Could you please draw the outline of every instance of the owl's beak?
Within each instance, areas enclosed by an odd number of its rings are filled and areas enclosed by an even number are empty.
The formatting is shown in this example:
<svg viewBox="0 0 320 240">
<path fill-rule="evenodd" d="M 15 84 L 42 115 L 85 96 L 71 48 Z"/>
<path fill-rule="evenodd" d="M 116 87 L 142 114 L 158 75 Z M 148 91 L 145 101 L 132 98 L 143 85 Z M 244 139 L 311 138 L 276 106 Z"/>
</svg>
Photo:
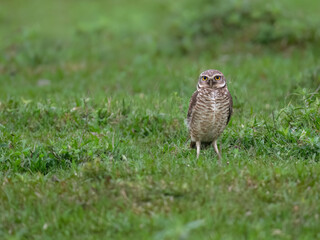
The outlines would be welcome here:
<svg viewBox="0 0 320 240">
<path fill-rule="evenodd" d="M 213 85 L 213 80 L 211 78 L 209 81 L 209 86 L 212 87 Z"/>
</svg>

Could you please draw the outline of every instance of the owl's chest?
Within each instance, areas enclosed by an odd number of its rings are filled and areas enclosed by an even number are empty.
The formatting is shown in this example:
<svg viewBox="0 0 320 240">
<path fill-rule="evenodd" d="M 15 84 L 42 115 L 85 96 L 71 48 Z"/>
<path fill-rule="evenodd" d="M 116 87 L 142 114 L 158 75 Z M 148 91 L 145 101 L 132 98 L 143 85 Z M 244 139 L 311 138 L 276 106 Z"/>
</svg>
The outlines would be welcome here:
<svg viewBox="0 0 320 240">
<path fill-rule="evenodd" d="M 215 124 L 221 114 L 222 110 L 222 103 L 215 92 L 208 92 L 210 93 L 200 95 L 198 99 L 198 103 L 196 109 L 197 115 L 200 122 L 205 122 L 208 124 Z"/>
<path fill-rule="evenodd" d="M 196 107 L 194 113 L 192 127 L 194 128 L 196 135 L 202 139 L 209 141 L 218 137 L 222 132 L 226 125 L 227 118 L 225 101 L 219 97 L 219 95 L 214 92 L 207 92 L 199 96 Z"/>
</svg>

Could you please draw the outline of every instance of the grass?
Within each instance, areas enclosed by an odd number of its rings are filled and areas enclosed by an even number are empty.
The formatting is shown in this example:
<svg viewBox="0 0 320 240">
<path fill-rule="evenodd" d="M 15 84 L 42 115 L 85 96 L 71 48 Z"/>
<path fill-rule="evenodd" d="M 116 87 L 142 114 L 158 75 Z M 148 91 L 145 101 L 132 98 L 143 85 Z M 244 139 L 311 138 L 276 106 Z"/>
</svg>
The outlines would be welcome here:
<svg viewBox="0 0 320 240">
<path fill-rule="evenodd" d="M 3 2 L 0 11 L 0 47 L 3 53 L 0 57 L 0 235 L 1 239 L 233 239 L 319 239 L 319 208 L 320 106 L 318 89 L 320 81 L 316 25 L 317 21 L 317 3 L 309 0 L 303 7 L 300 1 L 284 1 L 280 4 L 271 4 L 265 9 L 274 13 L 277 29 L 272 37 L 259 34 L 254 22 L 256 15 L 265 16 L 264 4 L 258 0 L 251 8 L 255 14 L 246 16 L 247 5 L 237 1 L 211 3 L 203 0 L 202 5 L 217 6 L 213 16 L 208 11 L 201 15 L 201 9 L 191 1 L 172 2 L 139 0 L 134 4 L 129 1 L 44 1 L 32 0 L 27 4 L 20 0 Z M 219 69 L 226 75 L 235 106 L 233 117 L 220 140 L 223 158 L 222 166 L 217 165 L 213 149 L 202 150 L 199 160 L 195 159 L 195 151 L 188 148 L 188 136 L 184 122 L 190 97 L 195 89 L 198 73 L 209 68 Z M 215 17 L 222 23 L 223 31 L 216 37 L 211 30 L 198 28 L 200 22 L 209 25 Z M 258 23 L 270 30 L 270 22 L 262 17 Z M 301 25 L 288 24 L 290 18 L 297 15 Z M 229 19 L 230 10 L 237 16 Z M 301 17 L 303 12 L 308 12 L 308 18 Z M 287 35 L 277 30 L 288 29 Z"/>
</svg>

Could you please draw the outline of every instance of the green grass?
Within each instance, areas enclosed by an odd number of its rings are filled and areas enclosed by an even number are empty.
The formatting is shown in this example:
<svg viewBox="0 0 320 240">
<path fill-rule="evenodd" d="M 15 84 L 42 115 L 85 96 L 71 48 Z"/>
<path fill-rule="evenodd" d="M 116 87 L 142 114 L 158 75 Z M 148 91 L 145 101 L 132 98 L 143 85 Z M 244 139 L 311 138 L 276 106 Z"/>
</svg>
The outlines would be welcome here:
<svg viewBox="0 0 320 240">
<path fill-rule="evenodd" d="M 188 0 L 175 3 L 168 1 L 72 1 L 29 1 L 15 0 L 2 2 L 0 12 L 0 162 L 0 239 L 266 239 L 316 239 L 320 237 L 319 225 L 320 149 L 320 94 L 316 91 L 320 85 L 318 33 L 318 3 L 310 0 L 304 6 L 301 1 L 286 1 L 265 5 L 261 0 L 247 6 L 240 1 L 201 1 L 201 5 Z M 190 96 L 195 91 L 198 73 L 209 68 L 219 69 L 227 76 L 229 89 L 234 99 L 234 114 L 220 141 L 223 157 L 222 166 L 218 165 L 213 149 L 203 150 L 198 161 L 195 151 L 188 148 L 188 134 L 184 123 Z M 271 16 L 275 22 L 273 26 L 265 16 Z M 221 22 L 211 29 L 212 21 Z M 199 6 L 208 6 L 204 12 Z M 291 22 L 293 15 L 298 17 Z"/>
</svg>

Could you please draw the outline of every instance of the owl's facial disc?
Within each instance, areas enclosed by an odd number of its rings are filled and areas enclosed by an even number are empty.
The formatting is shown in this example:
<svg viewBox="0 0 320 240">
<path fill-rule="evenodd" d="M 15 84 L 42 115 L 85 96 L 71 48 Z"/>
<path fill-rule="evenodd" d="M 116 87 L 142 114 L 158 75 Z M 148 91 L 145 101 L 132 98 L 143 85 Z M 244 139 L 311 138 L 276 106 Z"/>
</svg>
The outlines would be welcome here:
<svg viewBox="0 0 320 240">
<path fill-rule="evenodd" d="M 224 86 L 225 84 L 225 82 L 222 76 L 220 75 L 216 75 L 212 76 L 200 76 L 200 80 L 199 83 L 200 87 L 209 88 L 219 88 Z"/>
<path fill-rule="evenodd" d="M 198 84 L 197 89 L 204 88 L 211 88 L 215 89 L 222 88 L 226 85 L 226 80 L 222 73 L 220 71 L 211 69 L 203 72 L 200 74 Z"/>
</svg>

